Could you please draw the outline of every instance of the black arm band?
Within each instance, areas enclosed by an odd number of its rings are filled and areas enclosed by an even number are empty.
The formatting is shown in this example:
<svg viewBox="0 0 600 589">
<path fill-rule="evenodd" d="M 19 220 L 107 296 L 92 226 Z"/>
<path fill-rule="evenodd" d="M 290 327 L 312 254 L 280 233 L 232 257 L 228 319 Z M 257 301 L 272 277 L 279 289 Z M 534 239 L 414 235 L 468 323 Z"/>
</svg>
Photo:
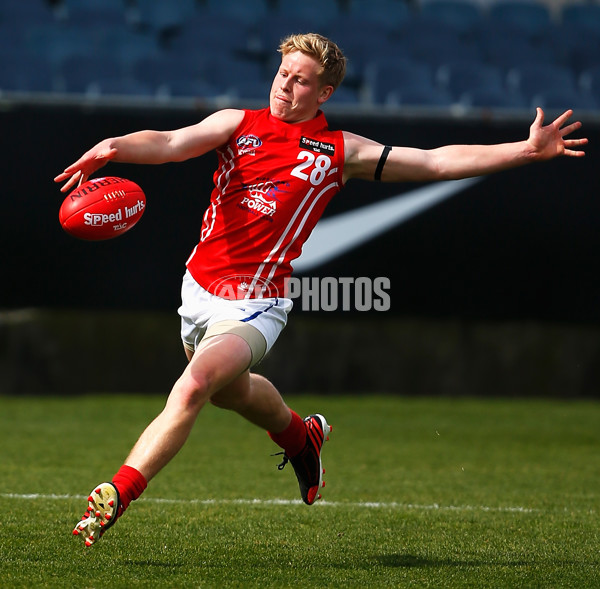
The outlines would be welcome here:
<svg viewBox="0 0 600 589">
<path fill-rule="evenodd" d="M 384 146 L 383 150 L 378 163 L 376 169 L 374 176 L 375 181 L 380 181 L 381 179 L 382 172 L 388 156 L 393 147 L 389 146 Z"/>
</svg>

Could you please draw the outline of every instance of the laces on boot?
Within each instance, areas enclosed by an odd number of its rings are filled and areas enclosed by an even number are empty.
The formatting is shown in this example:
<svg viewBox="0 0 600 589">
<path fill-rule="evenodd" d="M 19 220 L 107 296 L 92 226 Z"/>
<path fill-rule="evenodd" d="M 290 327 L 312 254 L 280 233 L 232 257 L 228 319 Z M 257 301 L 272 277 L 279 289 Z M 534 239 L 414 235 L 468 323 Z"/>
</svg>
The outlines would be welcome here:
<svg viewBox="0 0 600 589">
<path fill-rule="evenodd" d="M 278 470 L 283 470 L 286 465 L 289 461 L 290 460 L 286 453 L 284 452 L 281 452 L 273 454 L 270 456 L 283 456 L 283 458 L 281 463 L 277 465 Z"/>
</svg>

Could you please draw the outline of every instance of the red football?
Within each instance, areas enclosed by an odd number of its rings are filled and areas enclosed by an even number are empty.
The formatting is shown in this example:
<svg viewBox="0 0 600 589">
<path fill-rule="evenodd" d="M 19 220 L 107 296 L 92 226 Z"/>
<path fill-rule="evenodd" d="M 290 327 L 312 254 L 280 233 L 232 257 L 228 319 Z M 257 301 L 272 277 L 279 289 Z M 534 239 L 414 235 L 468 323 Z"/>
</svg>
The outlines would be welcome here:
<svg viewBox="0 0 600 589">
<path fill-rule="evenodd" d="M 140 219 L 146 207 L 146 198 L 144 192 L 137 184 L 127 179 L 116 177 L 104 177 L 89 180 L 71 192 L 62 203 L 59 213 L 59 220 L 64 230 L 71 235 L 80 239 L 94 241 L 110 239 L 121 235 L 133 227 Z"/>
</svg>

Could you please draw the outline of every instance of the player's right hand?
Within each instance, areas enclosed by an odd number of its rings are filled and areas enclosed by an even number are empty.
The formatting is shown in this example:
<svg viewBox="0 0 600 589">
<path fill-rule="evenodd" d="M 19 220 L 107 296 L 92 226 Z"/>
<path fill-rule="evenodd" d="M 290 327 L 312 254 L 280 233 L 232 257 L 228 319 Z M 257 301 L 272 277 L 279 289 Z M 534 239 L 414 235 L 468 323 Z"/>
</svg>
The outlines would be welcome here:
<svg viewBox="0 0 600 589">
<path fill-rule="evenodd" d="M 101 143 L 96 146 L 87 152 L 75 162 L 69 166 L 60 174 L 53 179 L 58 183 L 68 180 L 61 188 L 61 192 L 66 192 L 74 186 L 78 186 L 87 180 L 89 176 L 102 167 L 115 157 L 118 149 L 105 146 Z"/>
</svg>

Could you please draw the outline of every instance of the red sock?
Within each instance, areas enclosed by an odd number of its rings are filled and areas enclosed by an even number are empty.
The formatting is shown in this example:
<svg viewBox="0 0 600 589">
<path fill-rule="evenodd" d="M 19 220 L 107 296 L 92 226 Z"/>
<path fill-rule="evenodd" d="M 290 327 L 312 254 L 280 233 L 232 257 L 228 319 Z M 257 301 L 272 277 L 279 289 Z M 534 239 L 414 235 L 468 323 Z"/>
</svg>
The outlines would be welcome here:
<svg viewBox="0 0 600 589">
<path fill-rule="evenodd" d="M 135 500 L 140 496 L 147 486 L 147 482 L 143 475 L 136 469 L 124 464 L 114 476 L 112 480 L 119 493 L 120 503 L 123 511 L 127 508 L 131 501 Z"/>
<path fill-rule="evenodd" d="M 267 432 L 272 440 L 284 450 L 289 457 L 295 456 L 302 451 L 306 443 L 306 427 L 301 417 L 291 409 L 290 411 L 292 418 L 290 423 L 286 429 L 279 433 Z"/>
</svg>

